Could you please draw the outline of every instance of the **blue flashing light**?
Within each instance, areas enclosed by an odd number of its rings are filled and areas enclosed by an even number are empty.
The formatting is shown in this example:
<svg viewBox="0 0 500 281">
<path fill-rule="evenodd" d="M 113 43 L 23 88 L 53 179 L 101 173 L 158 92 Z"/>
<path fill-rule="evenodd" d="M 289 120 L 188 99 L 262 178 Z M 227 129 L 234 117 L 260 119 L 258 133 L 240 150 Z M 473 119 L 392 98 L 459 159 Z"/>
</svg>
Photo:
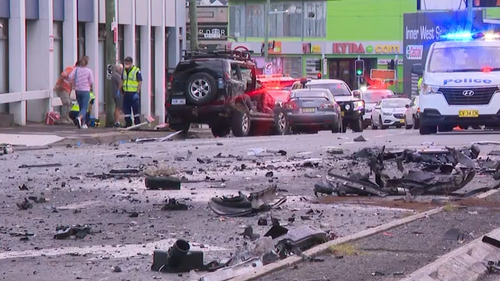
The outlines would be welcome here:
<svg viewBox="0 0 500 281">
<path fill-rule="evenodd" d="M 442 35 L 439 37 L 446 40 L 472 40 L 473 38 L 473 34 L 469 32 L 461 32 L 457 33 L 453 33 Z"/>
</svg>

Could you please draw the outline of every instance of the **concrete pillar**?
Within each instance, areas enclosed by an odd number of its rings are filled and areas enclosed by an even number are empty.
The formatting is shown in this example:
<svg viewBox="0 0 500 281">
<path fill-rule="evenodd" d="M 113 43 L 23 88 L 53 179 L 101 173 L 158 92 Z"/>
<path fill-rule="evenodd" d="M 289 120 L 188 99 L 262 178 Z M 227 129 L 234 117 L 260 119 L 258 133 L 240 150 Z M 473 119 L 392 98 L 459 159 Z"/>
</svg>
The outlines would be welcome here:
<svg viewBox="0 0 500 281">
<path fill-rule="evenodd" d="M 18 0 L 10 2 L 10 16 L 8 26 L 9 30 L 8 31 L 9 36 L 8 40 L 9 46 L 9 92 L 14 93 L 21 93 L 26 91 L 26 31 L 25 8 L 25 0 Z M 26 125 L 26 102 L 23 101 L 11 103 L 9 113 L 14 116 L 14 123 L 22 126 Z"/>
<path fill-rule="evenodd" d="M 78 58 L 77 56 L 78 52 L 77 41 L 77 23 L 78 25 L 77 16 L 77 0 L 64 0 L 64 10 L 63 35 L 63 67 L 65 68 L 69 66 L 74 65 Z"/>
<path fill-rule="evenodd" d="M 99 75 L 101 75 L 102 70 L 103 66 L 99 65 L 98 30 L 99 23 L 98 14 L 98 0 L 91 0 L 93 3 L 94 14 L 93 15 L 93 21 L 85 24 L 85 42 L 86 54 L 89 58 L 89 67 L 93 70 L 94 80 L 93 92 L 96 97 L 92 110 L 91 115 L 97 117 L 99 112 Z"/>
<path fill-rule="evenodd" d="M 132 57 L 135 63 L 136 61 L 136 35 L 135 30 L 136 20 L 135 13 L 136 15 L 135 8 L 135 0 L 131 0 L 130 14 L 132 15 L 131 24 L 129 25 L 124 25 L 124 53 L 125 51 L 124 58 L 128 57 Z"/>
<path fill-rule="evenodd" d="M 155 44 L 154 48 L 155 56 L 155 83 L 154 87 L 155 91 L 155 107 L 154 111 L 155 115 L 155 120 L 158 120 L 159 124 L 165 123 L 165 104 L 166 82 L 166 33 L 165 20 L 162 21 L 162 26 L 158 27 L 154 27 L 155 37 Z M 162 1 L 162 10 L 165 10 L 165 1 Z"/>
<path fill-rule="evenodd" d="M 151 0 L 142 0 L 147 7 L 147 25 L 141 26 L 140 39 L 141 49 L 140 58 L 141 64 L 140 66 L 143 80 L 141 92 L 141 115 L 148 117 L 152 115 L 151 110 L 151 98 L 152 84 L 151 86 L 152 78 L 151 80 L 152 65 L 151 61 L 152 57 L 151 53 L 152 49 L 151 42 L 152 33 L 151 28 Z"/>
<path fill-rule="evenodd" d="M 27 100 L 27 120 L 35 122 L 43 122 L 45 113 L 52 111 L 53 87 L 53 63 L 54 65 L 53 56 L 53 0 L 39 0 L 39 20 L 27 22 L 27 91 L 48 91 L 48 99 Z"/>
</svg>

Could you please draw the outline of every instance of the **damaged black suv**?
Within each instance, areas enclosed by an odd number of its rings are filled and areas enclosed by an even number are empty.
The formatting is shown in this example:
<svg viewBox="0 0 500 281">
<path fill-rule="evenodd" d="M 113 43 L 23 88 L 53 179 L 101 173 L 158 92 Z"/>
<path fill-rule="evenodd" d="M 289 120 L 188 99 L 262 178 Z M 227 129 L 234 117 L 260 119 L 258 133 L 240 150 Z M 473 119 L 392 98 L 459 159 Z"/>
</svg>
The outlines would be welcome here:
<svg viewBox="0 0 500 281">
<path fill-rule="evenodd" d="M 209 125 L 214 136 L 219 137 L 227 136 L 232 130 L 233 135 L 239 137 L 254 135 L 259 131 L 264 130 L 273 134 L 285 134 L 288 130 L 285 112 L 278 106 L 270 107 L 265 98 L 266 92 L 259 85 L 256 79 L 255 64 L 248 51 L 208 51 L 204 52 L 185 52 L 184 59 L 177 66 L 173 74 L 170 90 L 167 99 L 167 114 L 165 122 L 169 124 L 170 128 L 177 131 L 188 131 L 192 123 Z"/>
</svg>

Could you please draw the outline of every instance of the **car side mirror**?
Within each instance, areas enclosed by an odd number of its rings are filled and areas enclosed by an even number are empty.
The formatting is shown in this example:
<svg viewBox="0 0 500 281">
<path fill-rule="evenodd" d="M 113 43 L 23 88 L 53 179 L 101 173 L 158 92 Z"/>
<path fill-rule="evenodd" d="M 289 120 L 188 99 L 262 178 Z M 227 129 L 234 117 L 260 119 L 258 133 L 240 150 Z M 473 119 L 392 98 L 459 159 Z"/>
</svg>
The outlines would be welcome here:
<svg viewBox="0 0 500 281">
<path fill-rule="evenodd" d="M 405 105 L 405 108 L 409 108 L 410 107 L 407 103 L 407 105 Z"/>
<path fill-rule="evenodd" d="M 353 97 L 358 98 L 356 99 L 361 99 L 361 94 L 358 90 L 354 90 L 353 92 L 352 90 Z"/>
<path fill-rule="evenodd" d="M 414 74 L 421 75 L 423 75 L 423 67 L 421 63 L 416 63 L 412 65 L 412 70 L 410 71 Z"/>
</svg>

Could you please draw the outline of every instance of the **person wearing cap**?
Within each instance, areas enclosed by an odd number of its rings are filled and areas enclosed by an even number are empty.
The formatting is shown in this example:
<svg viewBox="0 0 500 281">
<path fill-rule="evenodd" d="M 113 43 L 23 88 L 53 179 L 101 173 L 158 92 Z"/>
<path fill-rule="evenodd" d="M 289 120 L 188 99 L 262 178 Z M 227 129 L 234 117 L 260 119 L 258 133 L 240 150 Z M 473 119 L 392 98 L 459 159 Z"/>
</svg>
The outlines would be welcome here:
<svg viewBox="0 0 500 281">
<path fill-rule="evenodd" d="M 123 112 L 125 117 L 126 127 L 132 126 L 132 116 L 134 121 L 135 125 L 140 124 L 140 94 L 142 83 L 142 77 L 140 69 L 137 66 L 133 65 L 133 59 L 130 57 L 126 57 L 124 61 L 124 70 L 122 74 L 122 85 L 121 85 L 123 96 Z"/>
</svg>

